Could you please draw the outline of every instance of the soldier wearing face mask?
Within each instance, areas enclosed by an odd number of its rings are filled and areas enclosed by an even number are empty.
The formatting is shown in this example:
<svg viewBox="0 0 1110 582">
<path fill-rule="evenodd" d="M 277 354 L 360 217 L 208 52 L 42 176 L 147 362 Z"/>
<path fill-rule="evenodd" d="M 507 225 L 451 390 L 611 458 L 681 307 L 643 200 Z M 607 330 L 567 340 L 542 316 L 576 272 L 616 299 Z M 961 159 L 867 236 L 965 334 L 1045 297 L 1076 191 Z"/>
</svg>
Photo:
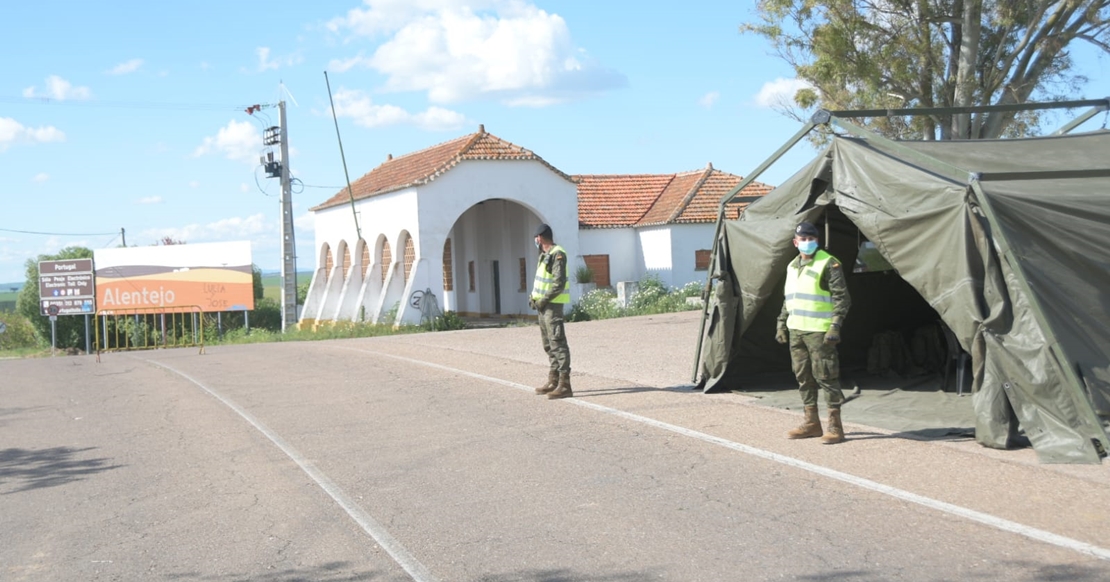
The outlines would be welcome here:
<svg viewBox="0 0 1110 582">
<path fill-rule="evenodd" d="M 845 399 L 839 383 L 839 361 L 836 346 L 840 340 L 840 329 L 851 303 L 841 264 L 836 258 L 818 247 L 818 231 L 812 223 L 802 222 L 795 228 L 793 243 L 800 254 L 787 267 L 784 304 L 778 319 L 776 339 L 781 344 L 789 343 L 793 368 L 798 384 L 805 411 L 804 423 L 787 433 L 789 439 L 821 437 L 822 444 L 836 444 L 845 440 L 839 409 Z M 818 387 L 824 392 L 828 409 L 827 433 L 823 433 L 818 412 Z"/>
</svg>

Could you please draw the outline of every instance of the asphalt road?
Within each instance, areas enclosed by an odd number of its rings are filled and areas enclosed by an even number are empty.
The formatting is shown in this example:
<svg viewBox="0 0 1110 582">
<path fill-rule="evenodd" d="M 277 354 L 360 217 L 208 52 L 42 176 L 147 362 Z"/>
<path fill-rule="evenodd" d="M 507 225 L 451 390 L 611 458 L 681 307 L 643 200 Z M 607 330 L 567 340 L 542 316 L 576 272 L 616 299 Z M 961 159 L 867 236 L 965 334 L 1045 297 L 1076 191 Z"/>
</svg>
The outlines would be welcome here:
<svg viewBox="0 0 1110 582">
<path fill-rule="evenodd" d="M 0 361 L 0 580 L 536 581 L 909 580 L 1110 580 L 1110 467 L 1039 465 L 1031 451 L 992 451 L 970 442 L 920 441 L 854 423 L 846 408 L 848 442 L 834 446 L 782 438 L 801 418 L 796 412 L 768 408 L 738 394 L 704 395 L 688 389 L 697 314 L 687 313 L 568 325 L 577 398 L 553 402 L 531 394 L 531 386 L 545 379 L 546 365 L 535 328 L 490 329 L 357 340 L 216 347 L 120 354 Z"/>
</svg>

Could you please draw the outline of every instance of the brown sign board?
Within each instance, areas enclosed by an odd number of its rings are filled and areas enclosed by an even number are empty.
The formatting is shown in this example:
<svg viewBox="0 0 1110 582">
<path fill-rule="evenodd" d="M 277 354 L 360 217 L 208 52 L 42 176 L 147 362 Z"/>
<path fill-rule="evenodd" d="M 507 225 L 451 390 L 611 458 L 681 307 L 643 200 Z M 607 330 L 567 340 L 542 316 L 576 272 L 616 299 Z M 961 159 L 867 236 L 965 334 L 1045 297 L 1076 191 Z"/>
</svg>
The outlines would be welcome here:
<svg viewBox="0 0 1110 582">
<path fill-rule="evenodd" d="M 70 315 L 95 313 L 95 290 L 92 258 L 39 262 L 40 307 L 42 315 Z"/>
</svg>

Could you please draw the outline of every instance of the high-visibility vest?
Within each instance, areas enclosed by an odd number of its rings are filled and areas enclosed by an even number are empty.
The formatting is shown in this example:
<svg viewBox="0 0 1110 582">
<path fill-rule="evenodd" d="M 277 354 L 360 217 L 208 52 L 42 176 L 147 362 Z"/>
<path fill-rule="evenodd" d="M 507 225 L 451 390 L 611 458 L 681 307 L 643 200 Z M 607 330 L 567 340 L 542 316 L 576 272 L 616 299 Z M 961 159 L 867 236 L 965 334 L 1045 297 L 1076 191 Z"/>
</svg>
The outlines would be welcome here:
<svg viewBox="0 0 1110 582">
<path fill-rule="evenodd" d="M 554 278 L 554 273 L 548 270 L 547 266 L 547 262 L 542 255 L 541 259 L 538 263 L 531 298 L 537 300 L 542 298 L 553 288 Z M 569 287 L 564 281 L 564 286 L 562 292 L 551 300 L 551 303 L 559 303 L 564 304 L 569 303 L 570 298 Z M 559 245 L 554 245 L 545 255 L 553 255 L 559 253 L 566 255 L 565 250 Z"/>
<path fill-rule="evenodd" d="M 827 332 L 831 327 L 833 311 L 833 300 L 830 292 L 821 288 L 820 280 L 828 262 L 836 259 L 823 250 L 818 250 L 809 264 L 801 268 L 788 267 L 788 271 L 784 290 L 786 305 L 788 312 L 787 327 L 792 330 L 816 332 Z"/>
</svg>

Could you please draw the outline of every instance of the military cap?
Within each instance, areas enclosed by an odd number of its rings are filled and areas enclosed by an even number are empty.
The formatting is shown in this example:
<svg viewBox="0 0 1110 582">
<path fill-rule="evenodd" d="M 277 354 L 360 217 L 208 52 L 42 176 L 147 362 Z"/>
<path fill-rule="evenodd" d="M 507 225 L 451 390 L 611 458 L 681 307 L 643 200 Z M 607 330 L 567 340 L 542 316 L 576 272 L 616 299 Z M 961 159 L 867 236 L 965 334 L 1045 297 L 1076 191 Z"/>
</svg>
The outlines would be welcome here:
<svg viewBox="0 0 1110 582">
<path fill-rule="evenodd" d="M 794 232 L 796 236 L 803 236 L 818 237 L 819 233 L 816 227 L 812 224 L 808 222 L 803 222 L 798 224 Z"/>
</svg>

